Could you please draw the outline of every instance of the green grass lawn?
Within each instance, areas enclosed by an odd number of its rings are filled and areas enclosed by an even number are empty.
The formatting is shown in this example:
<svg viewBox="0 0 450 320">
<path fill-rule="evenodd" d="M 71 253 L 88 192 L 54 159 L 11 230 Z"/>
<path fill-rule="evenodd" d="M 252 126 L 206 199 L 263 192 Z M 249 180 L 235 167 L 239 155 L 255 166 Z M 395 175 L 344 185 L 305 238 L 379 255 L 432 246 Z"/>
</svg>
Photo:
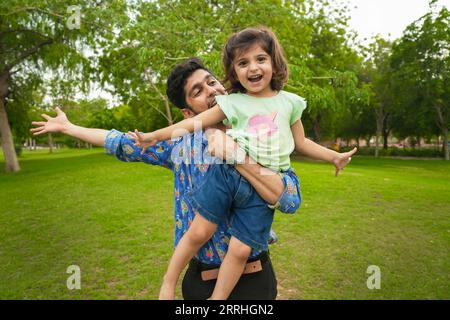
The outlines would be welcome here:
<svg viewBox="0 0 450 320">
<path fill-rule="evenodd" d="M 169 170 L 138 163 L 122 163 L 98 150 L 60 150 L 50 155 L 45 151 L 25 152 L 21 159 L 22 172 L 11 174 L 0 173 L 0 299 L 157 299 L 160 283 L 173 249 L 173 176 Z M 274 226 L 280 241 L 271 247 L 271 254 L 279 284 L 279 299 L 450 299 L 450 164 L 443 161 L 378 159 L 366 157 L 354 157 L 351 166 L 336 180 L 333 166 L 300 160 L 293 163 L 301 180 L 303 205 L 295 215 L 276 214 Z M 68 290 L 66 268 L 77 264 L 81 269 L 81 290 Z M 369 275 L 365 272 L 370 264 L 381 268 L 381 290 L 368 290 L 366 283 Z"/>
</svg>

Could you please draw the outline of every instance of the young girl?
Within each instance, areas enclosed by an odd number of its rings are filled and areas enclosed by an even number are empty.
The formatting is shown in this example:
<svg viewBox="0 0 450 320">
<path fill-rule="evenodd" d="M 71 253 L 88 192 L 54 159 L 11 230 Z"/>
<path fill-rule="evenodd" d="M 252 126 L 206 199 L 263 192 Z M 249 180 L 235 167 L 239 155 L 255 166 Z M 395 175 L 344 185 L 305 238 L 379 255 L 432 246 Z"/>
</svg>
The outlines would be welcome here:
<svg viewBox="0 0 450 320">
<path fill-rule="evenodd" d="M 186 130 L 192 133 L 196 129 L 209 127 L 225 120 L 232 128 L 226 132 L 245 150 L 248 155 L 260 164 L 277 172 L 290 169 L 290 155 L 295 147 L 298 151 L 303 148 L 305 141 L 304 133 L 300 118 L 306 104 L 304 99 L 294 94 L 281 90 L 288 78 L 288 69 L 282 50 L 273 32 L 265 28 L 254 29 L 249 28 L 231 36 L 224 48 L 223 60 L 226 77 L 225 81 L 230 83 L 230 95 L 216 96 L 216 105 L 193 118 L 187 119 L 169 127 L 145 134 L 128 132 L 137 145 L 146 146 L 152 145 L 157 142 L 186 134 Z M 217 223 L 223 219 L 229 222 L 231 236 L 228 251 L 220 267 L 216 284 L 211 299 L 227 299 L 243 272 L 251 250 L 267 250 L 267 241 L 273 219 L 273 209 L 266 210 L 258 203 L 264 201 L 259 197 L 242 200 L 231 197 L 236 191 L 233 182 L 236 174 L 230 165 L 213 165 L 208 172 L 203 184 L 194 187 L 189 196 L 190 203 L 198 212 L 189 229 L 180 241 L 171 260 L 160 291 L 160 299 L 173 299 L 176 283 L 181 272 L 197 251 L 214 233 Z M 325 151 L 309 148 L 309 157 Z"/>
</svg>

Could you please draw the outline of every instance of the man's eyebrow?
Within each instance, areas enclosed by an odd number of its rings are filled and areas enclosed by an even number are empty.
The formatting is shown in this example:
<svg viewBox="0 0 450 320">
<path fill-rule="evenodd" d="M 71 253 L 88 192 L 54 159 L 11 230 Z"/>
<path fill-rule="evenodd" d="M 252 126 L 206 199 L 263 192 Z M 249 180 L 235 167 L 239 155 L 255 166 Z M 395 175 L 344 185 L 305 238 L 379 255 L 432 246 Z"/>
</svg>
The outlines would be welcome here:
<svg viewBox="0 0 450 320">
<path fill-rule="evenodd" d="M 213 78 L 214 77 L 210 74 L 207 74 L 203 79 L 202 81 L 195 83 L 189 91 L 189 94 L 187 95 L 191 96 L 194 90 L 198 89 L 200 88 L 202 83 L 208 81 L 210 77 L 211 78 Z"/>
</svg>

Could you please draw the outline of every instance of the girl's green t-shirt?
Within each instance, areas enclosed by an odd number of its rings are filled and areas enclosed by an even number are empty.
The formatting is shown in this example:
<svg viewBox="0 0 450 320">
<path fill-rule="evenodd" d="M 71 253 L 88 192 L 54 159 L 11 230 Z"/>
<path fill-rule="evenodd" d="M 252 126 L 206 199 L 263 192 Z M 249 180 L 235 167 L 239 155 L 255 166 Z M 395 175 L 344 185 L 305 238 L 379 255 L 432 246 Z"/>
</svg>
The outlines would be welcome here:
<svg viewBox="0 0 450 320">
<path fill-rule="evenodd" d="M 227 118 L 224 122 L 227 125 L 231 125 L 232 129 L 227 130 L 227 134 L 231 136 L 247 153 L 251 157 L 260 164 L 276 171 L 287 170 L 290 166 L 290 155 L 293 151 L 295 147 L 294 141 L 291 130 L 291 125 L 301 118 L 302 113 L 306 106 L 306 100 L 299 96 L 282 90 L 276 96 L 270 97 L 256 97 L 241 93 L 217 96 L 216 100 L 219 106 Z"/>
</svg>

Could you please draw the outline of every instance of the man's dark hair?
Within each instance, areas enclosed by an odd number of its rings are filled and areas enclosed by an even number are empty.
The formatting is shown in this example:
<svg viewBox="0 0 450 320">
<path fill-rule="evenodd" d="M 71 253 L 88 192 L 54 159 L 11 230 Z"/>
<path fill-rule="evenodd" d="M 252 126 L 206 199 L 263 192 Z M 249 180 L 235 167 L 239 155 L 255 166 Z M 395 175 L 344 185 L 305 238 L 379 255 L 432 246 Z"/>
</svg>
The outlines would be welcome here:
<svg viewBox="0 0 450 320">
<path fill-rule="evenodd" d="M 197 58 L 191 58 L 174 67 L 172 71 L 167 80 L 167 88 L 166 93 L 170 101 L 177 107 L 181 109 L 190 108 L 186 102 L 186 97 L 185 86 L 188 78 L 197 70 L 202 69 L 212 74 L 203 64 L 201 60 Z"/>
</svg>

